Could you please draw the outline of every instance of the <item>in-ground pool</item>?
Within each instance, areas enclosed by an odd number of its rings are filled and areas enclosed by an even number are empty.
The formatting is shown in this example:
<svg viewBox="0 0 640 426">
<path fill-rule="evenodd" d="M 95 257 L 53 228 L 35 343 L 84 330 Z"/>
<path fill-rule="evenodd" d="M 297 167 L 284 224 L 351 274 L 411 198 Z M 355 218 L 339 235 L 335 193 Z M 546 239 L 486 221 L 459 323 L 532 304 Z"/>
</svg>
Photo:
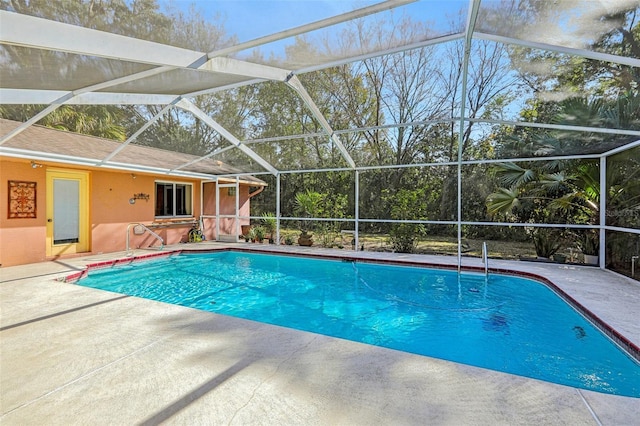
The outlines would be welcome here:
<svg viewBox="0 0 640 426">
<path fill-rule="evenodd" d="M 459 274 L 455 271 L 344 261 L 235 252 L 219 252 L 200 254 L 185 254 L 94 271 L 79 281 L 81 285 L 327 335 L 510 373 L 590 390 L 640 398 L 640 364 L 546 286 L 534 280 L 505 275 Z"/>
</svg>

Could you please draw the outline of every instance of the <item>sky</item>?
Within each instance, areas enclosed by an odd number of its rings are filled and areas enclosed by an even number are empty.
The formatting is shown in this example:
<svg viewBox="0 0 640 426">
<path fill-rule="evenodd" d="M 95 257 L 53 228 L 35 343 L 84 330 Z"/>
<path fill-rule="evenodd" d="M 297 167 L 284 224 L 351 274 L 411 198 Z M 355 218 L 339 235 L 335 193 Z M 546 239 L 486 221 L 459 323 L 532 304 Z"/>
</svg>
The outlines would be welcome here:
<svg viewBox="0 0 640 426">
<path fill-rule="evenodd" d="M 207 18 L 213 18 L 216 13 L 220 13 L 230 34 L 236 34 L 240 42 L 246 41 L 285 30 L 359 8 L 369 6 L 380 2 L 380 0 L 359 0 L 355 1 L 343 0 L 169 0 L 173 5 L 185 10 L 193 4 Z M 417 15 L 434 14 L 442 17 L 447 13 L 453 13 L 462 7 L 466 9 L 469 0 L 424 0 L 398 9 L 403 9 L 412 16 Z"/>
</svg>

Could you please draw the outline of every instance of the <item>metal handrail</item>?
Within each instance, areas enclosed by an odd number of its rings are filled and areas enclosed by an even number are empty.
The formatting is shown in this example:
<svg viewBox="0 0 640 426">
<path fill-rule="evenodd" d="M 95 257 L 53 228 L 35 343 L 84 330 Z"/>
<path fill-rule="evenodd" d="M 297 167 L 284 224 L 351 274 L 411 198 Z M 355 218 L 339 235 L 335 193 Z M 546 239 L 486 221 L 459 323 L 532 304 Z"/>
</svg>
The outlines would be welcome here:
<svg viewBox="0 0 640 426">
<path fill-rule="evenodd" d="M 141 223 L 129 223 L 127 227 L 126 240 L 126 255 L 128 256 L 132 254 L 130 250 L 130 230 L 131 226 L 139 226 L 149 233 L 158 240 L 160 241 L 160 246 L 157 250 L 162 250 L 164 246 L 164 242 L 163 238 L 143 224 Z"/>
<path fill-rule="evenodd" d="M 487 243 L 483 241 L 482 252 L 482 261 L 484 265 L 485 278 L 486 276 L 488 279 L 488 256 Z"/>
</svg>

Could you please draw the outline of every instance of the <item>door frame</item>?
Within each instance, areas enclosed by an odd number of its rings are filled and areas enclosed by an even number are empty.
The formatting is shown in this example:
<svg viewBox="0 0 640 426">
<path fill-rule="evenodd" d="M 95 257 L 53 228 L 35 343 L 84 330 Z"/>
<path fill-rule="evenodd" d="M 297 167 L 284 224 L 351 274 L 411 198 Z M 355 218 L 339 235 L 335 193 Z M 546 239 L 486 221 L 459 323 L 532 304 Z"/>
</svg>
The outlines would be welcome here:
<svg viewBox="0 0 640 426">
<path fill-rule="evenodd" d="M 46 176 L 46 256 L 57 256 L 65 254 L 70 254 L 81 253 L 90 251 L 89 206 L 89 172 L 77 170 L 61 169 L 47 169 Z M 54 244 L 53 232 L 54 228 L 54 179 L 74 180 L 78 182 L 79 196 L 79 234 L 77 243 L 72 243 Z"/>
<path fill-rule="evenodd" d="M 238 242 L 241 233 L 240 229 L 239 206 L 239 183 L 236 179 L 236 183 L 228 183 L 222 184 L 218 182 L 216 186 L 216 240 L 224 242 Z M 220 202 L 224 191 L 230 191 L 228 190 L 233 189 L 235 201 L 233 209 L 234 209 L 233 214 L 221 214 Z M 220 223 L 222 219 L 231 219 L 234 230 L 234 234 L 221 234 L 220 229 Z"/>
</svg>

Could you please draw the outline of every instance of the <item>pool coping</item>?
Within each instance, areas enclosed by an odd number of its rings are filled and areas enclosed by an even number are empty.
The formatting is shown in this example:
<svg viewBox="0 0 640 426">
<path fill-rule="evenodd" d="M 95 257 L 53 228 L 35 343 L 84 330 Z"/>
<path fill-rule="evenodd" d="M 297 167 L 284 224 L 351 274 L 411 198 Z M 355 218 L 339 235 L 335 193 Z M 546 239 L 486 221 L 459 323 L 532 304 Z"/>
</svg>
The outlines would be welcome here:
<svg viewBox="0 0 640 426">
<path fill-rule="evenodd" d="M 305 253 L 269 250 L 259 246 L 255 247 L 237 246 L 239 247 L 224 247 L 197 249 L 181 248 L 116 258 L 111 260 L 88 263 L 83 270 L 59 278 L 60 281 L 67 283 L 74 283 L 88 275 L 90 271 L 109 268 L 116 266 L 141 262 L 183 254 L 196 254 L 220 252 L 239 252 L 312 258 L 377 264 L 381 264 L 450 270 L 456 271 L 458 267 L 450 264 L 403 259 L 374 259 L 353 255 L 351 251 L 344 254 L 309 252 Z M 593 311 L 587 308 L 550 279 L 546 277 L 535 273 L 506 268 L 490 266 L 485 270 L 489 273 L 513 276 L 535 280 L 546 286 L 587 320 L 598 329 L 640 365 L 640 347 L 610 325 Z M 466 265 L 461 265 L 460 269 L 465 272 L 484 273 L 485 267 Z"/>
</svg>

